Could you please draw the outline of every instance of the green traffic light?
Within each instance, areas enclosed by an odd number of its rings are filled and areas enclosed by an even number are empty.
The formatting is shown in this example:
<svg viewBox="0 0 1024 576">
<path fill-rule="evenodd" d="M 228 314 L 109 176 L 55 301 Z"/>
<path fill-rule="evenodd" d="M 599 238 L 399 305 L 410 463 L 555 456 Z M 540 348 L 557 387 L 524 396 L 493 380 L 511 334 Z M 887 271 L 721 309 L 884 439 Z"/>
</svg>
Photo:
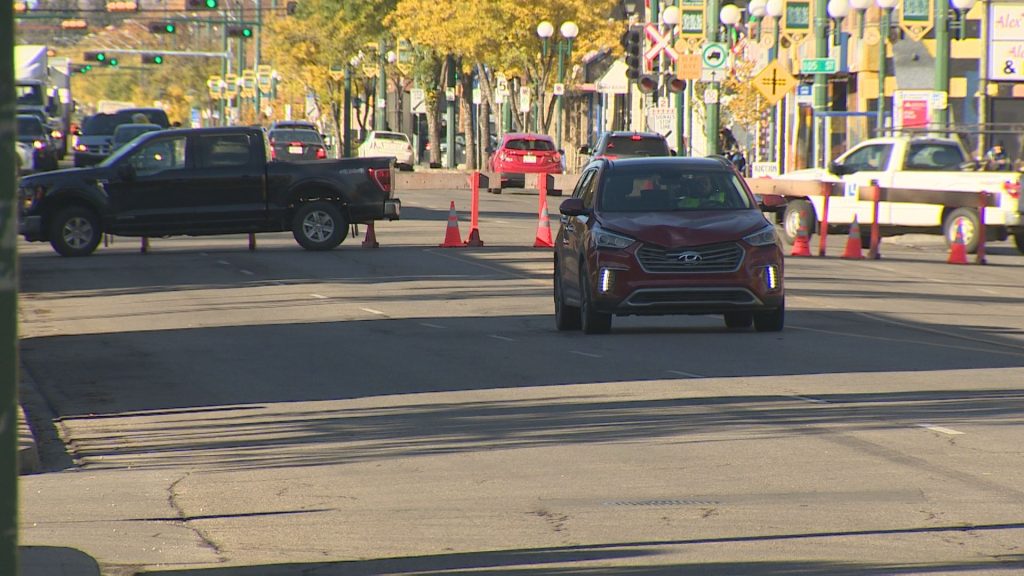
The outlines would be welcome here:
<svg viewBox="0 0 1024 576">
<path fill-rule="evenodd" d="M 175 33 L 176 28 L 174 24 L 172 23 L 167 23 L 164 28 L 167 33 Z"/>
<path fill-rule="evenodd" d="M 104 53 L 98 53 L 95 57 L 96 61 L 102 62 L 106 60 L 106 57 Z"/>
<path fill-rule="evenodd" d="M 243 28 L 242 33 L 243 37 L 244 37 L 248 38 L 252 36 L 252 29 L 250 28 Z"/>
<path fill-rule="evenodd" d="M 205 3 L 206 7 L 210 9 L 216 9 L 218 5 L 218 1 L 216 0 L 206 0 Z"/>
<path fill-rule="evenodd" d="M 164 61 L 162 55 L 158 55 L 153 57 L 153 62 L 156 64 L 162 64 Z"/>
<path fill-rule="evenodd" d="M 108 61 L 108 65 L 115 67 L 118 65 L 118 61 L 116 58 L 112 58 Z"/>
</svg>

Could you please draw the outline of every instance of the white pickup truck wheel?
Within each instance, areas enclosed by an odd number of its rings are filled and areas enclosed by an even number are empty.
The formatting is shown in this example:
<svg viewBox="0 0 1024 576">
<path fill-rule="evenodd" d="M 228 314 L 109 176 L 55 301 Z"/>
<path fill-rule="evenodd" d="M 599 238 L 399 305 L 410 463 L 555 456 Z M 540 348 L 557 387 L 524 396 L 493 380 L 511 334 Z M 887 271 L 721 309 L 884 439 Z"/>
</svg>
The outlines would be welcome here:
<svg viewBox="0 0 1024 576">
<path fill-rule="evenodd" d="M 980 222 L 977 212 L 971 209 L 963 208 L 959 208 L 949 213 L 943 224 L 943 233 L 947 246 L 952 245 L 956 240 L 958 228 L 962 231 L 964 245 L 967 252 L 972 254 L 976 252 L 979 241 L 979 230 Z"/>
<path fill-rule="evenodd" d="M 809 201 L 803 200 L 792 200 L 787 203 L 783 218 L 782 227 L 782 235 L 784 240 L 789 244 L 793 244 L 799 232 L 801 225 L 804 226 L 808 237 L 813 233 L 815 220 L 813 205 Z"/>
</svg>

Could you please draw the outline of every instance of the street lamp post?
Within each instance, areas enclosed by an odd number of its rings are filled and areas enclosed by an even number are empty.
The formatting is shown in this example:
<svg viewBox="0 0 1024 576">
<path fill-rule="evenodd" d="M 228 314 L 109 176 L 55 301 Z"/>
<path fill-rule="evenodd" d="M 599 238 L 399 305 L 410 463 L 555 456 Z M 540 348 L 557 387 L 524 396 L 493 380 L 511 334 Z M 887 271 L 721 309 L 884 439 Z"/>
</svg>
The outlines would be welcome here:
<svg viewBox="0 0 1024 576">
<path fill-rule="evenodd" d="M 886 60 L 887 56 L 886 43 L 889 37 L 891 25 L 890 19 L 892 11 L 897 5 L 899 0 L 876 0 L 876 3 L 881 10 L 879 37 L 878 72 L 878 94 L 876 127 L 877 135 L 881 135 L 885 125 L 885 82 L 887 71 Z"/>
<path fill-rule="evenodd" d="M 353 69 L 359 65 L 359 57 L 354 55 L 344 69 L 344 105 L 342 134 L 343 156 L 347 158 L 351 156 L 351 147 L 350 134 L 351 130 L 352 86 L 352 79 Z"/>
<path fill-rule="evenodd" d="M 542 41 L 542 56 L 540 66 L 538 70 L 537 89 L 537 96 L 536 101 L 532 107 L 536 112 L 533 118 L 534 132 L 540 132 L 540 118 L 543 107 L 543 86 L 544 76 L 543 72 L 546 68 L 548 57 L 550 39 L 554 33 L 554 27 L 552 23 L 548 21 L 543 21 L 536 27 L 536 32 Z"/>
<path fill-rule="evenodd" d="M 833 46 L 841 46 L 842 22 L 849 14 L 850 10 L 849 0 L 828 0 L 827 4 L 822 0 L 817 0 L 815 7 L 815 26 L 816 30 L 815 45 L 817 58 L 827 58 L 829 54 L 829 20 L 832 23 Z M 825 151 L 831 148 L 825 144 L 828 132 L 826 128 L 826 117 L 821 114 L 827 110 L 827 76 L 823 74 L 816 74 L 814 78 L 814 86 L 813 91 L 815 119 L 814 160 L 816 166 L 822 166 L 826 164 Z"/>
<path fill-rule="evenodd" d="M 560 40 L 557 47 L 558 51 L 558 80 L 559 84 L 564 84 L 565 68 L 564 60 L 569 58 L 571 63 L 571 58 L 572 44 L 579 31 L 578 27 L 573 21 L 566 21 L 560 27 L 560 33 L 565 40 L 563 49 L 563 42 Z M 556 94 L 557 102 L 556 141 L 556 148 L 562 150 L 563 95 L 563 93 Z"/>
<path fill-rule="evenodd" d="M 689 88 L 689 83 L 688 81 L 686 89 L 676 91 L 674 96 L 675 116 L 676 120 L 675 125 L 675 140 L 676 144 L 675 149 L 679 155 L 685 155 L 685 138 L 684 133 L 685 127 L 683 110 L 685 94 Z M 681 15 L 678 6 L 668 6 L 661 12 L 661 20 L 663 24 L 669 28 L 671 33 L 681 21 Z M 675 70 L 670 69 L 669 74 L 670 77 L 675 74 Z"/>
<path fill-rule="evenodd" d="M 950 78 L 949 67 L 951 56 L 951 32 L 954 28 L 957 32 L 957 39 L 964 39 L 964 28 L 963 15 L 974 6 L 977 0 L 935 0 L 935 22 L 934 26 L 936 47 L 935 57 L 936 69 L 934 89 L 948 94 Z M 934 111 L 935 122 L 940 128 L 944 129 L 949 125 L 948 106 Z M 953 18 L 950 20 L 950 2 L 953 7 Z"/>
<path fill-rule="evenodd" d="M 705 92 L 706 120 L 705 124 L 707 153 L 715 155 L 718 151 L 718 136 L 720 121 L 719 94 L 720 90 L 720 82 L 710 82 Z M 709 42 L 719 42 L 719 32 L 720 18 L 710 17 L 707 23 L 706 37 Z M 719 16 L 720 6 L 720 0 L 708 0 L 706 14 Z"/>
<path fill-rule="evenodd" d="M 378 74 L 376 96 L 376 103 L 377 109 L 374 113 L 374 124 L 375 130 L 382 131 L 386 129 L 387 94 L 386 77 L 386 45 L 383 36 L 378 43 Z"/>
</svg>

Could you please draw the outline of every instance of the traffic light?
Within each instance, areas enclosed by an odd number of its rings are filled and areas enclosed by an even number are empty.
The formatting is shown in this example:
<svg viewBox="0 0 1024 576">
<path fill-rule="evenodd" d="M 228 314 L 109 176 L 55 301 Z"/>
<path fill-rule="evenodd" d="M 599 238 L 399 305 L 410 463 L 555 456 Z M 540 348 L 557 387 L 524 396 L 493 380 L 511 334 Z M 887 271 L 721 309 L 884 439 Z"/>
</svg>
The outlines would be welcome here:
<svg viewBox="0 0 1024 576">
<path fill-rule="evenodd" d="M 637 86 L 640 91 L 644 93 L 652 93 L 658 89 L 658 80 L 656 76 L 652 74 L 642 74 L 637 80 Z"/>
<path fill-rule="evenodd" d="M 228 26 L 227 31 L 228 37 L 249 38 L 253 37 L 253 32 L 251 27 L 247 26 Z"/>
<path fill-rule="evenodd" d="M 101 63 L 105 63 L 107 60 L 107 56 L 105 52 L 99 51 L 88 51 L 83 54 L 83 59 L 86 61 L 93 61 Z"/>
<path fill-rule="evenodd" d="M 643 71 L 643 34 L 642 27 L 638 26 L 630 26 L 622 38 L 622 44 L 625 49 L 625 59 L 627 67 L 627 78 L 634 80 L 639 79 Z"/>
<path fill-rule="evenodd" d="M 670 92 L 681 92 L 685 90 L 687 85 L 686 80 L 681 79 L 673 77 L 667 81 L 667 87 Z"/>
<path fill-rule="evenodd" d="M 156 34 L 172 34 L 176 33 L 176 26 L 173 22 L 167 21 L 163 21 L 159 22 L 153 22 L 149 24 L 149 32 Z"/>
<path fill-rule="evenodd" d="M 113 56 L 108 58 L 107 57 L 106 64 L 111 67 L 115 67 L 118 66 L 119 62 L 117 58 Z"/>
<path fill-rule="evenodd" d="M 81 73 L 83 74 L 88 72 L 92 69 L 92 65 L 88 64 L 76 64 L 72 66 L 72 73 Z"/>
<path fill-rule="evenodd" d="M 214 10 L 218 8 L 218 0 L 187 0 L 188 8 L 194 10 L 199 9 L 203 9 Z"/>
<path fill-rule="evenodd" d="M 141 62 L 144 64 L 155 64 L 159 65 L 164 63 L 166 58 L 161 54 L 141 54 Z"/>
</svg>

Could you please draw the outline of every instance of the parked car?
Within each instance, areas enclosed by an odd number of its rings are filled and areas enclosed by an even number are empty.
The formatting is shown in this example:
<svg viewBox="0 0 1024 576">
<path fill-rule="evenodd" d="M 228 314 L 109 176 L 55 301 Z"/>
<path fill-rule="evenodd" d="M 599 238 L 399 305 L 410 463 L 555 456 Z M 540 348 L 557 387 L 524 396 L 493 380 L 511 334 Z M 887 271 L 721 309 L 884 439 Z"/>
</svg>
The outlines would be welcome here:
<svg viewBox="0 0 1024 576">
<path fill-rule="evenodd" d="M 612 159 L 621 158 L 661 156 L 674 155 L 665 137 L 659 133 L 650 132 L 609 131 L 600 134 L 593 148 L 582 146 L 579 150 L 579 154 L 585 161 L 598 158 L 608 158 Z"/>
<path fill-rule="evenodd" d="M 552 138 L 548 135 L 527 133 L 509 133 L 503 137 L 500 144 L 490 157 L 489 170 L 500 175 L 502 187 L 524 186 L 525 173 L 559 173 L 564 172 L 563 155 L 558 151 Z"/>
<path fill-rule="evenodd" d="M 303 248 L 316 251 L 334 249 L 348 236 L 349 224 L 400 218 L 400 200 L 394 197 L 391 158 L 354 158 L 297 163 L 269 161 L 266 134 L 260 127 L 224 127 L 156 131 L 143 134 L 96 166 L 21 177 L 18 184 L 18 233 L 28 241 L 48 241 L 56 252 L 65 256 L 87 256 L 95 250 L 104 234 L 142 237 L 189 236 L 290 231 Z"/>
<path fill-rule="evenodd" d="M 397 168 L 411 170 L 415 161 L 415 155 L 408 135 L 399 132 L 377 131 L 370 131 L 367 137 L 357 150 L 357 156 L 362 157 L 387 156 L 395 157 Z"/>
<path fill-rule="evenodd" d="M 112 142 L 115 129 L 121 124 L 132 123 L 140 123 L 155 124 L 165 129 L 170 127 L 170 122 L 165 111 L 158 108 L 126 108 L 110 114 L 100 113 L 88 117 L 84 120 L 77 136 L 74 148 L 74 166 L 79 167 L 89 166 L 99 163 L 113 152 Z"/>
<path fill-rule="evenodd" d="M 16 173 L 19 175 L 29 173 L 35 170 L 34 157 L 32 146 L 23 142 L 16 142 L 16 155 L 15 159 L 16 165 Z"/>
<path fill-rule="evenodd" d="M 288 128 L 280 128 L 269 130 L 268 136 L 271 147 L 273 160 L 289 161 L 300 160 L 318 160 L 327 159 L 326 146 L 319 133 L 313 130 Z"/>
<path fill-rule="evenodd" d="M 50 134 L 50 129 L 37 116 L 29 114 L 18 114 L 16 118 L 16 140 L 33 148 L 33 167 L 37 170 L 56 170 L 58 166 L 58 160 L 59 154 L 56 146 Z"/>
<path fill-rule="evenodd" d="M 752 324 L 757 331 L 778 331 L 783 329 L 785 304 L 782 249 L 774 226 L 764 217 L 746 183 L 729 162 L 713 158 L 650 158 L 618 160 L 600 159 L 587 164 L 571 197 L 561 204 L 562 223 L 555 242 L 554 269 L 555 320 L 558 330 L 582 329 L 585 333 L 608 333 L 615 315 L 722 314 L 728 328 L 747 328 Z"/>
<path fill-rule="evenodd" d="M 304 120 L 283 120 L 272 123 L 269 129 L 271 131 L 279 129 L 304 130 L 309 130 L 319 133 L 318 127 L 312 122 Z"/>
<path fill-rule="evenodd" d="M 147 124 L 130 123 L 126 124 L 122 124 L 116 127 L 113 136 L 111 145 L 112 151 L 116 151 L 137 137 L 141 135 L 149 132 L 161 130 L 161 126 L 154 124 Z"/>
</svg>

